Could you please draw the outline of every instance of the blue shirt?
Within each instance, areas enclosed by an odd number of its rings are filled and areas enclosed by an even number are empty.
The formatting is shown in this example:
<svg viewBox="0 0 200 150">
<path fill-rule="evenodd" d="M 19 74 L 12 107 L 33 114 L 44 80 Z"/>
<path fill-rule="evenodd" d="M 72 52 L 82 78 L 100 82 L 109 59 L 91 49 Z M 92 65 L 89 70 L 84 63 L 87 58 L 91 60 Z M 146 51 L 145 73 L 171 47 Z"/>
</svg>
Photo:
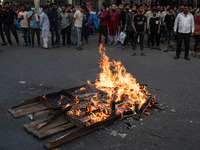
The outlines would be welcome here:
<svg viewBox="0 0 200 150">
<path fill-rule="evenodd" d="M 37 23 L 36 20 L 35 13 L 30 20 L 30 28 L 40 28 L 40 25 L 39 20 Z M 28 17 L 30 17 L 33 13 L 32 9 L 31 11 L 28 12 Z M 38 13 L 37 10 L 36 13 Z"/>
<path fill-rule="evenodd" d="M 88 22 L 90 15 L 89 11 L 85 11 L 83 15 L 83 24 L 86 24 Z"/>
</svg>

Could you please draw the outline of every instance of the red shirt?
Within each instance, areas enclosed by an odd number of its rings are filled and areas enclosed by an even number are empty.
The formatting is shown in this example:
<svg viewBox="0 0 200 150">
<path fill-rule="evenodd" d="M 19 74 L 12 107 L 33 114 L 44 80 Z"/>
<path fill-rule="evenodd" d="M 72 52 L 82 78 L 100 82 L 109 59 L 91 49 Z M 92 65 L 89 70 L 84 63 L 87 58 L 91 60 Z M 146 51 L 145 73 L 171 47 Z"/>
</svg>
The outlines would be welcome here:
<svg viewBox="0 0 200 150">
<path fill-rule="evenodd" d="M 100 12 L 97 17 L 98 18 L 100 18 L 100 21 L 99 26 L 107 26 L 108 24 L 108 19 L 109 13 L 106 11 L 102 12 Z"/>
</svg>

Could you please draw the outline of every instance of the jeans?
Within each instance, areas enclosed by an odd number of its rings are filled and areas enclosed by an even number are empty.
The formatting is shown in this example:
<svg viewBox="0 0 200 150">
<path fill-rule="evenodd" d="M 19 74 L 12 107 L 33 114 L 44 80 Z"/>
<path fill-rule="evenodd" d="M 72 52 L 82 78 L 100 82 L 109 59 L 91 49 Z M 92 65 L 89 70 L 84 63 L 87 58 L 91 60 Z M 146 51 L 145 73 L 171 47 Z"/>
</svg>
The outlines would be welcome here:
<svg viewBox="0 0 200 150">
<path fill-rule="evenodd" d="M 198 47 L 199 41 L 200 43 L 200 35 L 195 35 L 195 39 L 194 52 L 199 52 Z"/>
<path fill-rule="evenodd" d="M 5 33 L 9 44 L 13 44 L 12 43 L 10 35 L 10 30 L 11 30 L 15 38 L 17 43 L 19 43 L 19 41 L 16 29 L 15 25 L 13 24 L 9 25 L 11 24 L 5 24 Z"/>
<path fill-rule="evenodd" d="M 172 42 L 173 42 L 173 30 L 167 30 L 167 41 Z"/>
<path fill-rule="evenodd" d="M 146 32 L 147 36 L 147 43 L 148 47 L 150 47 L 151 39 L 150 38 L 149 31 L 148 28 Z"/>
<path fill-rule="evenodd" d="M 70 45 L 71 41 L 71 26 L 69 26 L 61 30 L 62 37 L 63 45 L 65 45 L 65 38 L 67 34 L 67 45 Z"/>
<path fill-rule="evenodd" d="M 75 31 L 72 30 L 71 35 L 72 39 L 71 39 L 73 44 L 75 45 L 76 43 L 76 38 Z"/>
<path fill-rule="evenodd" d="M 138 36 L 140 37 L 140 49 L 143 50 L 144 44 L 143 44 L 145 33 L 145 31 L 137 31 L 134 35 L 134 41 L 133 46 L 133 50 L 136 50 L 136 47 Z"/>
<path fill-rule="evenodd" d="M 159 38 L 159 34 L 157 33 L 151 33 L 150 36 L 151 41 L 153 48 L 155 45 L 154 39 L 155 41 L 156 39 L 156 46 L 159 47 L 159 43 L 160 39 Z"/>
<path fill-rule="evenodd" d="M 183 40 L 184 40 L 185 48 L 185 56 L 186 58 L 189 54 L 190 39 L 190 33 L 178 33 L 177 40 L 177 45 L 176 56 L 178 56 L 179 57 L 181 53 L 181 48 Z"/>
<path fill-rule="evenodd" d="M 160 33 L 161 39 L 164 39 L 166 42 L 167 34 L 166 33 L 165 26 L 163 25 L 160 26 L 161 30 L 160 28 L 161 32 L 161 35 Z"/>
<path fill-rule="evenodd" d="M 1 26 L 3 25 L 1 23 L 0 26 L 0 32 L 1 38 L 4 44 L 6 42 L 4 37 L 3 30 Z"/>
<path fill-rule="evenodd" d="M 27 28 L 21 28 L 23 35 L 25 44 L 30 44 L 31 43 L 30 38 L 30 30 Z"/>
<path fill-rule="evenodd" d="M 38 45 L 40 45 L 40 29 L 38 28 L 32 28 L 30 29 L 31 33 L 31 36 L 32 46 L 34 46 L 34 39 L 35 33 L 36 33 Z"/>
<path fill-rule="evenodd" d="M 86 43 L 88 42 L 89 30 L 88 26 L 83 25 L 82 30 L 82 41 L 84 39 Z"/>
<path fill-rule="evenodd" d="M 126 46 L 127 44 L 130 40 L 130 38 L 132 42 L 131 42 L 133 46 L 133 40 L 134 42 L 133 38 L 134 40 L 134 31 L 126 31 L 126 38 L 125 38 L 123 46 Z"/>
<path fill-rule="evenodd" d="M 102 43 L 102 34 L 105 38 L 105 44 L 107 44 L 108 40 L 108 30 L 107 26 L 99 26 L 99 43 Z"/>
<path fill-rule="evenodd" d="M 80 27 L 75 27 L 76 43 L 78 48 L 81 46 L 81 40 L 82 28 Z"/>
<path fill-rule="evenodd" d="M 51 40 L 52 46 L 57 45 L 59 44 L 59 40 L 60 36 L 59 35 L 58 28 L 50 28 L 51 34 L 51 38 L 52 36 Z M 56 36 L 56 40 L 54 40 L 54 36 Z"/>
</svg>

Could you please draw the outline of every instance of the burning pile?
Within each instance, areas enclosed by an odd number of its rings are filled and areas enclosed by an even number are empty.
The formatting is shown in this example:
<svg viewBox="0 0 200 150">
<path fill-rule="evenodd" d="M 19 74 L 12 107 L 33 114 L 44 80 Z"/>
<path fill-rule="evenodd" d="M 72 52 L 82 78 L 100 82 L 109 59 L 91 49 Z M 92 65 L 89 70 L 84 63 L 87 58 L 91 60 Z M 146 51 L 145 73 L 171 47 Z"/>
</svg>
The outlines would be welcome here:
<svg viewBox="0 0 200 150">
<path fill-rule="evenodd" d="M 121 61 L 109 61 L 109 57 L 105 53 L 106 51 L 102 44 L 101 44 L 99 48 L 99 52 L 101 55 L 100 67 L 102 71 L 101 72 L 98 79 L 94 82 L 88 81 L 86 85 L 76 88 L 69 89 L 60 93 L 54 95 L 55 94 L 45 95 L 41 98 L 52 102 L 52 99 L 57 99 L 54 105 L 58 106 L 64 110 L 72 117 L 78 121 L 84 124 L 89 125 L 102 121 L 115 115 L 121 114 L 122 117 L 127 117 L 134 116 L 138 120 L 147 107 L 155 106 L 159 107 L 155 101 L 154 97 L 146 90 L 147 86 L 138 84 L 133 76 L 129 73 L 127 73 L 125 67 L 121 63 Z"/>
<path fill-rule="evenodd" d="M 101 43 L 99 50 L 101 57 L 100 67 L 102 71 L 99 76 L 99 78 L 94 83 L 88 82 L 88 86 L 93 89 L 92 95 L 88 94 L 87 99 L 87 103 L 85 100 L 83 105 L 78 95 L 78 92 L 85 92 L 87 95 L 87 87 L 83 87 L 76 91 L 75 92 L 76 98 L 71 110 L 67 113 L 79 119 L 83 122 L 87 124 L 92 124 L 106 119 L 116 113 L 121 113 L 122 117 L 127 114 L 134 116 L 137 112 L 136 109 L 138 110 L 146 103 L 147 99 L 150 95 L 146 89 L 146 85 L 140 85 L 136 83 L 136 79 L 129 73 L 127 73 L 125 68 L 120 61 L 109 61 L 109 57 L 105 54 L 105 49 Z M 62 94 L 60 99 L 57 104 L 60 105 L 63 98 Z M 64 108 L 68 107 L 71 104 L 67 104 Z"/>
</svg>

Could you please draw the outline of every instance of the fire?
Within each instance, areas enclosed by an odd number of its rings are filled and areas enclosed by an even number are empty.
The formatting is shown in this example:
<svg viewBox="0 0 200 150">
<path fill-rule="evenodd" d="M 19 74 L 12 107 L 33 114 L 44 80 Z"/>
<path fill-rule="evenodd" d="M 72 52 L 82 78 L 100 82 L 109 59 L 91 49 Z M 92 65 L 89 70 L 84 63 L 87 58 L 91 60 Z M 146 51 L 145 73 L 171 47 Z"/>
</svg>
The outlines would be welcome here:
<svg viewBox="0 0 200 150">
<path fill-rule="evenodd" d="M 86 115 L 86 120 L 82 120 L 88 124 L 89 124 L 104 120 L 109 117 L 111 116 L 111 109 L 110 104 L 113 100 L 116 104 L 115 106 L 116 110 L 116 113 L 120 113 L 123 115 L 124 112 L 129 111 L 133 111 L 134 113 L 135 106 L 137 103 L 139 109 L 145 103 L 147 98 L 149 94 L 145 86 L 141 86 L 137 83 L 135 78 L 129 73 L 128 74 L 125 68 L 122 64 L 121 61 L 109 61 L 109 57 L 106 55 L 105 51 L 106 51 L 102 44 L 101 44 L 99 48 L 99 53 L 101 54 L 101 58 L 100 67 L 102 70 L 100 74 L 99 73 L 99 78 L 94 82 L 96 83 L 92 83 L 88 80 L 88 84 L 98 89 L 107 93 L 106 98 L 99 99 L 97 95 L 97 94 L 90 99 L 90 103 L 82 106 L 78 105 L 79 104 L 79 101 L 77 96 L 76 95 L 75 102 L 77 105 L 73 109 L 68 112 L 69 114 L 78 117 L 76 118 L 81 118 Z M 85 87 L 80 89 L 77 91 L 85 90 L 86 88 Z M 76 90 L 75 93 L 77 92 Z"/>
<path fill-rule="evenodd" d="M 101 55 L 100 69 L 101 67 L 102 71 L 99 75 L 99 79 L 96 80 L 94 84 L 89 83 L 97 88 L 108 93 L 108 98 L 112 99 L 114 95 L 115 99 L 115 102 L 119 102 L 122 101 L 125 97 L 131 100 L 131 104 L 135 104 L 135 103 L 139 104 L 139 108 L 144 104 L 149 94 L 148 93 L 145 89 L 141 89 L 141 87 L 137 82 L 136 84 L 136 79 L 129 73 L 127 73 L 125 68 L 121 63 L 121 61 L 109 61 L 109 57 L 105 54 L 105 49 L 102 44 L 101 44 L 99 48 L 99 51 Z M 111 67 L 115 68 L 112 71 Z"/>
<path fill-rule="evenodd" d="M 42 99 L 46 99 L 45 100 L 47 99 L 46 96 L 46 95 L 41 96 L 44 98 Z"/>
<path fill-rule="evenodd" d="M 64 96 L 65 95 L 61 95 L 61 97 L 59 101 L 58 102 L 58 106 L 60 106 L 62 102 L 61 102 Z"/>
</svg>

